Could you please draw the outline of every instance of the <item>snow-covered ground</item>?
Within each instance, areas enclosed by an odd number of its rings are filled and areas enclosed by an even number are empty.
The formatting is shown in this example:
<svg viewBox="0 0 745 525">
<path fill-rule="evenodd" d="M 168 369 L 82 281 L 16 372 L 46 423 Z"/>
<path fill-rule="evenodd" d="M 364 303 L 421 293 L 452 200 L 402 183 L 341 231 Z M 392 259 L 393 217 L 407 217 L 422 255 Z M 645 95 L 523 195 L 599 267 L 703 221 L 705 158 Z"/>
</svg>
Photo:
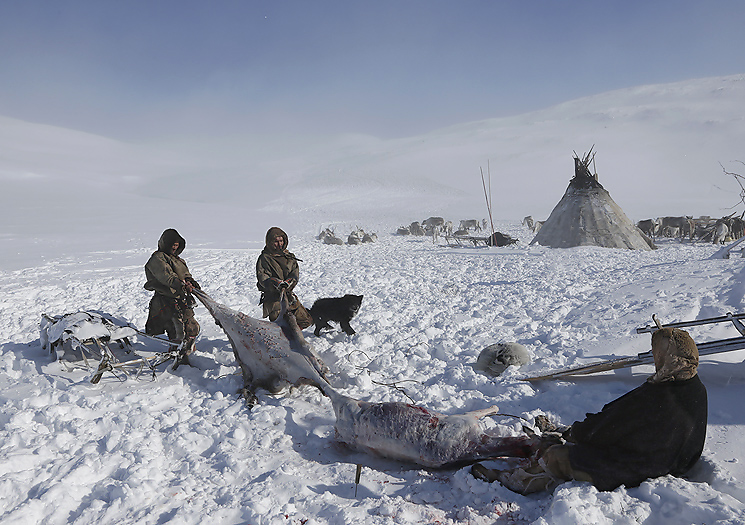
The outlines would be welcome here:
<svg viewBox="0 0 745 525">
<path fill-rule="evenodd" d="M 89 383 L 90 372 L 52 361 L 39 342 L 40 317 L 93 308 L 144 326 L 150 294 L 143 289 L 143 267 L 163 229 L 175 226 L 188 241 L 183 255 L 196 279 L 214 299 L 254 317 L 259 315 L 254 266 L 268 226 L 283 226 L 290 235 L 290 248 L 302 261 L 298 295 L 308 307 L 316 298 L 363 293 L 362 309 L 351 325 L 359 332 L 351 338 L 338 331 L 307 338 L 332 370 L 331 382 L 342 392 L 369 401 L 409 401 L 449 415 L 497 404 L 505 416 L 486 421 L 519 431 L 521 420 L 543 413 L 567 425 L 642 383 L 653 368 L 638 367 L 571 381 L 528 383 L 520 379 L 555 369 L 649 350 L 649 335 L 635 333 L 656 314 L 665 323 L 745 311 L 745 258 L 709 259 L 718 247 L 664 240 L 657 251 L 643 252 L 585 247 L 560 250 L 528 245 L 533 235 L 519 223 L 524 214 L 546 218 L 572 176 L 571 151 L 589 148 L 594 127 L 607 138 L 597 157 L 612 149 L 615 157 L 598 166 L 602 183 L 632 220 L 664 214 L 663 209 L 724 216 L 734 202 L 729 191 L 714 195 L 705 188 L 732 185 L 717 163 L 744 157 L 726 145 L 742 135 L 741 76 L 613 93 L 519 118 L 482 122 L 393 144 L 351 140 L 273 163 L 267 151 L 252 151 L 258 159 L 243 176 L 217 149 L 214 160 L 197 150 L 172 156 L 7 119 L 0 120 L 0 134 L 11 147 L 0 158 L 0 428 L 0 522 L 9 524 L 118 523 L 334 524 L 353 523 L 665 523 L 745 523 L 745 406 L 745 350 L 703 357 L 699 371 L 709 393 L 709 426 L 703 458 L 686 479 L 667 477 L 604 494 L 583 483 L 565 483 L 552 494 L 523 495 L 472 478 L 467 469 L 430 471 L 348 450 L 334 441 L 334 416 L 329 402 L 309 386 L 275 398 L 260 391 L 261 404 L 250 410 L 236 393 L 241 384 L 229 342 L 201 305 L 195 312 L 203 328 L 191 366 L 123 381 L 108 373 L 97 386 Z M 394 235 L 397 225 L 439 214 L 454 220 L 485 216 L 478 171 L 491 158 L 496 229 L 521 240 L 517 245 L 500 248 L 453 248 L 421 238 Z M 492 379 L 472 369 L 479 352 L 491 343 L 520 342 L 531 351 L 533 363 Z M 677 155 L 696 138 L 703 144 L 688 173 L 660 174 L 660 161 L 623 168 L 621 152 L 650 151 L 662 141 L 677 148 L 669 163 L 685 170 Z M 320 227 L 330 226 L 345 237 L 356 225 L 380 236 L 374 245 L 328 246 L 315 239 Z M 545 184 L 523 172 L 503 192 L 495 174 L 530 158 Z M 711 325 L 689 329 L 697 342 L 737 336 L 730 325 Z M 659 174 L 654 189 L 679 176 L 691 183 L 670 193 L 639 191 Z M 492 157 L 484 139 L 497 140 L 502 157 Z M 689 109 L 686 127 L 672 107 Z M 353 484 L 357 464 L 363 465 L 360 486 Z M 467 157 L 474 165 L 450 170 Z M 583 117 L 577 108 L 594 109 Z"/>
<path fill-rule="evenodd" d="M 122 382 L 109 374 L 96 386 L 88 384 L 89 371 L 69 371 L 59 362 L 51 362 L 38 343 L 40 313 L 58 314 L 79 309 L 98 309 L 144 325 L 149 295 L 142 287 L 142 267 L 150 250 L 138 249 L 69 258 L 2 274 L 2 385 L 1 482 L 3 523 L 460 523 L 526 522 L 551 523 L 737 523 L 745 520 L 745 470 L 742 463 L 745 383 L 745 350 L 703 358 L 699 372 L 711 395 L 709 428 L 704 456 L 688 481 L 669 477 L 644 482 L 641 487 L 600 494 L 588 484 L 566 483 L 552 495 L 523 496 L 472 478 L 467 469 L 428 471 L 348 451 L 334 442 L 334 416 L 329 402 L 309 386 L 277 398 L 261 393 L 261 404 L 250 411 L 236 394 L 241 382 L 228 341 L 202 306 L 196 310 L 203 329 L 193 367 Z M 352 323 L 358 333 L 350 338 L 340 331 L 308 338 L 333 372 L 332 383 L 353 397 L 376 401 L 409 401 L 447 414 L 498 405 L 503 413 L 531 419 L 542 412 L 567 425 L 641 383 L 652 368 L 641 367 L 570 382 L 525 383 L 519 379 L 551 369 L 649 350 L 649 335 L 636 335 L 634 329 L 650 323 L 655 312 L 665 323 L 743 310 L 744 259 L 708 260 L 716 247 L 669 242 L 653 253 L 593 248 L 559 250 L 526 246 L 531 234 L 516 223 L 502 222 L 497 229 L 521 239 L 519 245 L 502 248 L 451 248 L 424 238 L 401 237 L 382 230 L 377 245 L 326 246 L 309 234 L 291 237 L 290 247 L 303 261 L 298 294 L 307 305 L 318 297 L 363 293 L 363 308 Z M 249 315 L 259 316 L 254 265 L 260 246 L 230 250 L 192 246 L 184 254 L 194 274 L 213 297 Z M 492 379 L 471 368 L 485 345 L 514 340 L 529 347 L 534 363 Z M 690 329 L 698 341 L 732 336 L 733 329 L 721 326 Z M 519 429 L 519 420 L 496 417 L 495 422 Z M 354 476 L 357 463 L 364 465 L 355 498 Z M 385 385 L 394 383 L 408 395 Z"/>
</svg>

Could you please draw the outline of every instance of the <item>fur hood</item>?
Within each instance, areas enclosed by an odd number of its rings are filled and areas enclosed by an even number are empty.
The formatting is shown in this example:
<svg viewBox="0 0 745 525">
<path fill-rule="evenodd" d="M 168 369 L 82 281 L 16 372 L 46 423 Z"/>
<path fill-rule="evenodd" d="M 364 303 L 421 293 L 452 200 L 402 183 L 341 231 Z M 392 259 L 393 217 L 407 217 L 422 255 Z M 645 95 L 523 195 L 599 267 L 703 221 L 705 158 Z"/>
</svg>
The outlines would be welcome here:
<svg viewBox="0 0 745 525">
<path fill-rule="evenodd" d="M 271 227 L 267 232 L 265 238 L 265 250 L 271 252 L 273 251 L 271 246 L 274 240 L 277 235 L 281 235 L 284 240 L 284 246 L 283 251 L 288 249 L 288 237 L 286 233 L 282 229 L 278 227 Z"/>
<path fill-rule="evenodd" d="M 175 253 L 177 257 L 185 250 L 186 243 L 185 239 L 174 229 L 170 228 L 163 232 L 158 242 L 158 251 L 170 253 L 170 248 L 175 242 L 179 242 L 179 246 Z"/>
<path fill-rule="evenodd" d="M 655 332 L 652 336 L 652 351 L 657 372 L 646 381 L 657 383 L 668 381 L 677 381 L 689 379 L 696 375 L 699 358 L 697 346 L 689 334 L 685 331 L 673 328 L 664 328 Z"/>
</svg>

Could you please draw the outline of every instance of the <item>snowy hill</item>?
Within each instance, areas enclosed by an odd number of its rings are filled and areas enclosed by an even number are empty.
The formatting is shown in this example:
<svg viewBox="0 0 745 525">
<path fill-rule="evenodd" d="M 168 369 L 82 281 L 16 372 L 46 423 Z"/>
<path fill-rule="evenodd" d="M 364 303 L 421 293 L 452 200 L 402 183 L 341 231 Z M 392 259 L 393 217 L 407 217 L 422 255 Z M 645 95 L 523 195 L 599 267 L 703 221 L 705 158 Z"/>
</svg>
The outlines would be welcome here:
<svg viewBox="0 0 745 525">
<path fill-rule="evenodd" d="M 40 317 L 93 308 L 144 326 L 150 294 L 143 289 L 145 263 L 163 229 L 175 226 L 189 242 L 183 254 L 200 285 L 218 301 L 258 318 L 255 265 L 267 227 L 277 224 L 290 233 L 290 250 L 303 260 L 297 294 L 308 307 L 317 298 L 353 293 L 365 295 L 351 338 L 340 332 L 306 337 L 332 370 L 331 383 L 345 394 L 371 401 L 409 401 L 450 415 L 497 404 L 505 415 L 485 422 L 515 432 L 541 412 L 566 425 L 641 384 L 652 370 L 648 365 L 568 382 L 526 383 L 526 376 L 615 356 L 631 356 L 649 349 L 649 336 L 634 333 L 656 314 L 666 323 L 745 311 L 745 259 L 711 260 L 715 245 L 662 240 L 657 251 L 644 252 L 586 247 L 561 250 L 529 245 L 533 234 L 519 224 L 524 215 L 546 218 L 573 176 L 572 150 L 582 153 L 595 143 L 600 181 L 631 219 L 670 214 L 726 215 L 736 199 L 737 186 L 721 172 L 719 164 L 743 158 L 745 75 L 615 91 L 515 117 L 470 123 L 391 142 L 370 137 L 238 137 L 140 145 L 1 118 L 0 193 L 0 522 L 18 524 L 309 523 L 526 523 L 549 524 L 602 523 L 745 523 L 744 448 L 745 350 L 705 357 L 698 371 L 709 392 L 709 425 L 703 457 L 685 480 L 668 476 L 604 494 L 578 481 L 561 485 L 554 493 L 523 496 L 473 478 L 467 468 L 429 471 L 345 449 L 334 440 L 334 416 L 329 402 L 311 387 L 274 397 L 260 391 L 260 405 L 249 411 L 236 392 L 242 383 L 226 336 L 201 306 L 195 313 L 203 329 L 192 366 L 126 379 L 107 374 L 97 386 L 89 383 L 90 372 L 52 361 L 39 342 Z M 505 248 L 450 248 L 429 239 L 391 235 L 397 225 L 437 214 L 453 220 L 485 216 L 479 169 L 489 167 L 497 229 L 520 240 Z M 483 347 L 508 340 L 527 346 L 533 363 L 491 379 L 472 368 Z M 331 246 L 314 239 L 319 227 L 328 224 L 345 236 L 355 224 L 380 235 L 376 244 Z M 737 336 L 731 325 L 709 325 L 689 330 L 697 342 Z M 364 466 L 355 497 L 355 465 Z"/>
<path fill-rule="evenodd" d="M 327 137 L 261 136 L 192 139 L 164 144 L 124 144 L 82 133 L 0 118 L 0 134 L 5 148 L 0 159 L 0 176 L 5 190 L 0 198 L 0 217 L 8 235 L 44 237 L 50 230 L 75 232 L 97 247 L 112 247 L 103 237 L 145 233 L 156 236 L 166 216 L 176 221 L 199 243 L 260 233 L 281 216 L 285 224 L 311 229 L 333 222 L 408 222 L 436 215 L 459 219 L 486 215 L 480 171 L 490 172 L 495 219 L 520 219 L 528 214 L 544 220 L 561 197 L 573 173 L 572 151 L 582 154 L 595 144 L 597 172 L 604 187 L 632 220 L 669 215 L 726 215 L 737 202 L 738 185 L 723 173 L 720 164 L 734 171 L 743 158 L 745 75 L 625 89 L 586 98 L 520 116 L 469 123 L 406 139 L 384 140 L 362 136 Z M 37 221 L 19 221 L 15 206 L 34 212 Z M 131 212 L 135 209 L 148 209 L 146 218 Z M 126 226 L 118 220 L 126 214 Z"/>
</svg>

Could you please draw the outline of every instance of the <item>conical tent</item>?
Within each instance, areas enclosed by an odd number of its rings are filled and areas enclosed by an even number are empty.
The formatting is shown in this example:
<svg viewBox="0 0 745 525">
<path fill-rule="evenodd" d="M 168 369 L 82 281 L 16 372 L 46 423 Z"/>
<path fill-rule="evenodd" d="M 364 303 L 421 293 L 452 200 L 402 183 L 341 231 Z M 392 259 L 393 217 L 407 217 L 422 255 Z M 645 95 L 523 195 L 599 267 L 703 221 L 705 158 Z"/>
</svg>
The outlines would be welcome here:
<svg viewBox="0 0 745 525">
<path fill-rule="evenodd" d="M 531 243 L 554 248 L 566 248 L 580 246 L 598 246 L 602 247 L 647 250 L 655 248 L 651 241 L 646 239 L 615 202 L 593 174 L 589 170 L 589 164 L 592 159 L 590 152 L 581 160 L 575 154 L 575 173 L 563 197 L 553 210 Z"/>
</svg>

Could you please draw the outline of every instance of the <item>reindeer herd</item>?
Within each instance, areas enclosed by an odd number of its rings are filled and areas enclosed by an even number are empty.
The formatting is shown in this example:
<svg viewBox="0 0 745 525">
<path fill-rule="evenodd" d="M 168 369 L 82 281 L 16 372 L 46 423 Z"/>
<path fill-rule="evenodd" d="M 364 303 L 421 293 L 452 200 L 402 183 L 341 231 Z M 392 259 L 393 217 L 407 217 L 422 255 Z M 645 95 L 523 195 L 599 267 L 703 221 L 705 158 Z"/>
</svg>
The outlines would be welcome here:
<svg viewBox="0 0 745 525">
<path fill-rule="evenodd" d="M 442 217 L 430 217 L 420 222 L 416 221 L 407 226 L 400 226 L 396 233 L 400 235 L 429 236 L 437 237 L 441 235 L 448 237 L 451 236 L 462 236 L 469 235 L 473 232 L 479 232 L 486 229 L 487 224 L 486 219 L 479 220 L 475 219 L 460 220 L 458 229 L 454 231 L 453 222 Z"/>
<path fill-rule="evenodd" d="M 353 245 L 376 242 L 378 238 L 376 233 L 368 233 L 358 227 L 348 235 L 346 244 Z M 325 244 L 336 245 L 341 245 L 345 244 L 344 240 L 337 236 L 333 228 L 325 228 L 320 232 L 316 238 Z"/>
<path fill-rule="evenodd" d="M 745 234 L 745 221 L 740 217 L 735 217 L 734 213 L 728 216 L 717 219 L 706 216 L 695 218 L 689 216 L 669 217 L 642 220 L 638 222 L 637 226 L 641 232 L 653 240 L 660 237 L 687 239 L 691 241 L 702 241 L 720 244 L 738 239 Z"/>
<path fill-rule="evenodd" d="M 702 241 L 720 244 L 738 239 L 745 234 L 745 221 L 740 217 L 736 217 L 732 214 L 718 219 L 705 216 L 694 218 L 690 216 L 668 217 L 640 220 L 636 225 L 639 230 L 653 241 L 661 237 L 683 239 L 688 239 L 692 241 Z M 527 216 L 522 220 L 522 225 L 528 227 L 533 233 L 538 233 L 545 221 L 535 221 L 532 216 Z"/>
<path fill-rule="evenodd" d="M 534 233 L 538 233 L 541 228 L 546 221 L 538 221 L 534 220 L 532 216 L 526 216 L 522 221 L 522 225 L 527 227 Z"/>
<path fill-rule="evenodd" d="M 453 232 L 453 223 L 441 217 L 429 217 L 422 222 L 416 221 L 407 226 L 400 226 L 396 233 L 400 235 L 431 236 L 436 239 L 440 236 L 466 236 L 478 231 L 486 229 L 486 219 L 479 221 L 475 219 L 461 220 L 457 230 Z M 325 244 L 338 245 L 353 245 L 376 242 L 378 238 L 376 233 L 368 233 L 358 227 L 349 234 L 346 242 L 336 234 L 334 228 L 328 227 L 321 230 L 316 238 Z"/>
<path fill-rule="evenodd" d="M 664 237 L 709 242 L 720 244 L 736 240 L 745 235 L 745 222 L 742 217 L 735 217 L 734 214 L 717 219 L 706 216 L 695 218 L 689 216 L 669 217 L 640 220 L 636 225 L 641 232 L 652 240 Z M 447 237 L 468 236 L 487 229 L 487 219 L 478 220 L 474 219 L 461 220 L 455 232 L 453 222 L 440 217 L 430 217 L 420 222 L 416 221 L 407 226 L 400 226 L 397 230 L 397 235 L 431 236 L 436 239 L 441 235 Z M 357 227 L 348 235 L 346 244 L 352 245 L 374 242 L 378 239 L 375 233 L 370 234 Z M 345 244 L 344 240 L 338 237 L 332 228 L 325 228 L 316 238 L 327 244 Z M 535 221 L 531 215 L 523 219 L 522 224 L 537 234 L 545 221 Z"/>
</svg>

